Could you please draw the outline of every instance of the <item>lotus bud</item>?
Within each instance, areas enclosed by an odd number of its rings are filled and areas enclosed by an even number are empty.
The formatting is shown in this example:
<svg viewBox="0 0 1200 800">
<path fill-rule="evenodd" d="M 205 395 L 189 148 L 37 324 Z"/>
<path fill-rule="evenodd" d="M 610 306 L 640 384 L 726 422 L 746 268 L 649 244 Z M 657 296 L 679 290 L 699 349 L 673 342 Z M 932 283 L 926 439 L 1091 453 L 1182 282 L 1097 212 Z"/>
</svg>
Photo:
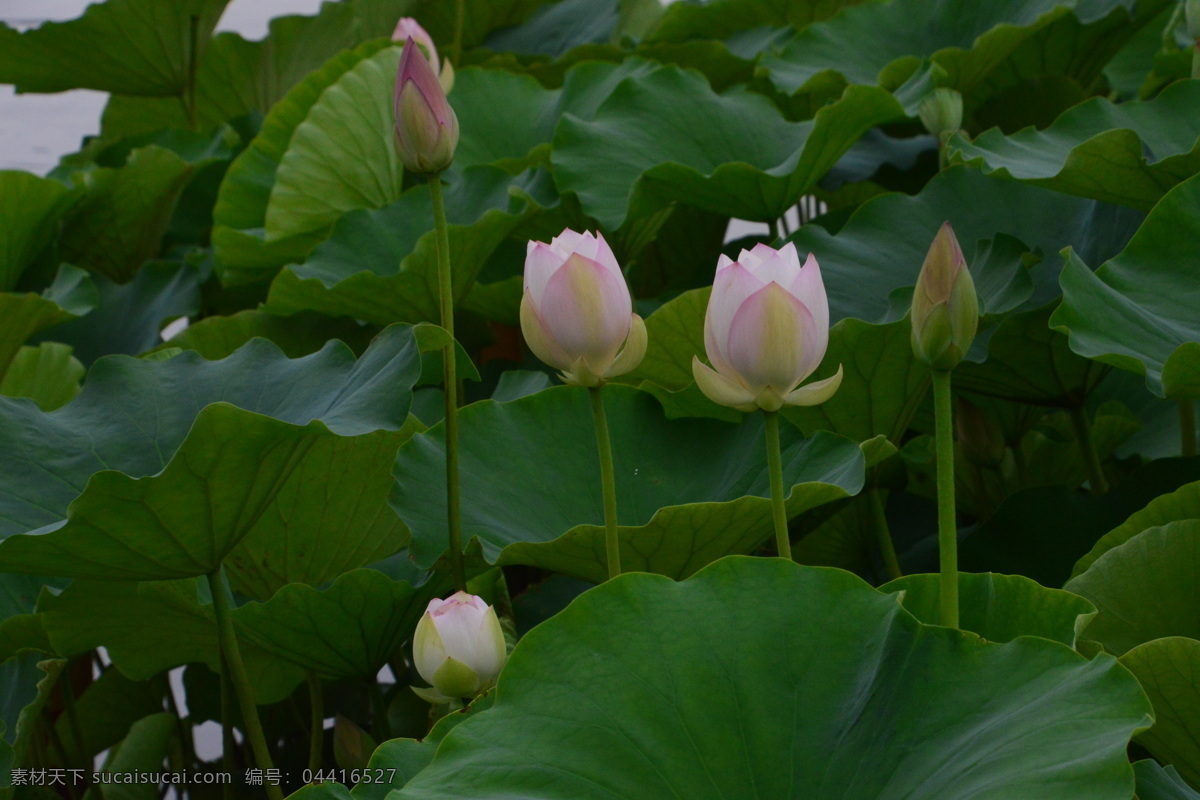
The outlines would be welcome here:
<svg viewBox="0 0 1200 800">
<path fill-rule="evenodd" d="M 917 358 L 935 370 L 949 370 L 959 363 L 970 347 L 977 331 L 979 314 L 975 287 L 958 242 L 950 225 L 947 221 L 941 226 L 930 248 L 914 289 L 911 314 L 913 351 Z"/>
<path fill-rule="evenodd" d="M 416 627 L 413 643 L 413 658 L 418 673 L 433 686 L 432 690 L 416 690 L 421 696 L 434 702 L 445 702 L 451 699 L 472 698 L 493 685 L 506 659 L 506 642 L 495 610 L 478 597 L 459 591 L 446 600 L 433 599 Z"/>
<path fill-rule="evenodd" d="M 998 422 L 973 403 L 961 397 L 956 397 L 956 405 L 954 420 L 958 441 L 963 454 L 969 462 L 978 466 L 994 468 L 1002 463 L 1006 454 L 1006 444 L 1003 432 Z"/>
<path fill-rule="evenodd" d="M 643 319 L 633 312 L 631 296 L 617 260 L 601 234 L 579 233 L 567 228 L 548 244 L 534 241 L 528 243 L 524 277 L 524 291 L 520 311 L 521 327 L 529 348 L 541 361 L 559 370 L 564 381 L 569 384 L 593 387 L 635 368 L 646 354 L 647 334 Z"/>
<path fill-rule="evenodd" d="M 404 42 L 411 39 L 422 49 L 430 65 L 435 72 L 439 72 L 439 59 L 435 44 L 431 37 L 415 18 L 409 17 L 402 17 L 398 22 L 392 37 L 392 41 Z"/>
<path fill-rule="evenodd" d="M 457 118 L 433 69 L 410 36 L 406 41 L 400 61 L 394 96 L 395 128 L 395 147 L 406 169 L 415 172 L 430 174 L 442 171 L 452 164 L 459 137 L 459 128 Z"/>
<path fill-rule="evenodd" d="M 816 370 L 824 358 L 829 336 L 829 306 L 819 266 L 811 253 L 802 267 L 794 244 L 789 243 L 778 251 L 762 243 L 740 253 L 738 262 L 721 255 L 705 318 L 705 349 L 712 368 L 693 357 L 693 373 L 698 386 L 708 398 L 721 405 L 749 412 L 758 408 L 774 412 L 785 406 L 808 406 L 823 403 L 835 393 L 843 378 L 840 365 L 835 376 L 804 386 L 799 385 Z"/>
<path fill-rule="evenodd" d="M 923 124 L 929 132 L 942 141 L 961 128 L 963 113 L 963 97 L 958 91 L 950 88 L 937 88 L 923 99 L 919 106 L 918 113 Z"/>
</svg>

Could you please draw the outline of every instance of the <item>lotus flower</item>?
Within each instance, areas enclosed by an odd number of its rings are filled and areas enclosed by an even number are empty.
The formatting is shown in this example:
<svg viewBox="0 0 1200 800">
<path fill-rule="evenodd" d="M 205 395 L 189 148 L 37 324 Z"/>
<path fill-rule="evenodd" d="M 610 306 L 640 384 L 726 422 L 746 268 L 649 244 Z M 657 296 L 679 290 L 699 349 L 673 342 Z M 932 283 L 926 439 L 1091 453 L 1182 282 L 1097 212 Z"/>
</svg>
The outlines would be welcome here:
<svg viewBox="0 0 1200 800">
<path fill-rule="evenodd" d="M 631 370 L 641 362 L 646 350 L 647 336 L 644 322 L 632 309 L 632 301 L 623 275 L 614 255 L 601 234 L 580 233 L 567 229 L 548 244 L 532 241 L 528 244 L 525 266 L 524 292 L 520 314 L 523 333 L 532 352 L 545 363 L 560 370 L 566 383 L 591 387 Z"/>
<path fill-rule="evenodd" d="M 423 49 L 427 57 L 428 62 L 435 73 L 439 72 L 439 59 L 435 44 L 428 32 L 413 17 L 402 17 L 398 22 L 392 37 L 393 41 L 405 42 L 411 39 Z"/>
<path fill-rule="evenodd" d="M 804 386 L 799 385 L 822 363 L 828 343 L 829 314 L 828 303 L 817 260 L 810 254 L 802 268 L 794 244 L 789 243 L 778 251 L 762 243 L 741 252 L 737 262 L 721 255 L 705 319 L 705 349 L 712 368 L 693 357 L 693 374 L 700 389 L 714 402 L 748 412 L 758 408 L 774 412 L 787 405 L 804 406 L 820 404 L 830 398 L 842 382 L 842 368 L 832 377 Z"/>
<path fill-rule="evenodd" d="M 495 610 L 478 597 L 459 591 L 446 600 L 432 599 L 416 628 L 413 643 L 413 658 L 418 673 L 433 686 L 432 690 L 417 690 L 418 694 L 433 702 L 444 702 L 453 698 L 471 698 L 493 685 L 506 659 L 506 644 Z"/>
<path fill-rule="evenodd" d="M 410 36 L 405 43 L 400 61 L 394 96 L 395 126 L 395 147 L 405 168 L 415 172 L 430 174 L 442 171 L 452 163 L 459 136 L 459 128 L 457 118 L 433 69 Z"/>
<path fill-rule="evenodd" d="M 965 355 L 974 340 L 978 325 L 978 300 L 973 281 L 952 228 L 948 221 L 941 226 L 930 248 L 914 289 L 911 316 L 913 349 L 917 358 L 936 370 L 951 370 Z"/>
</svg>

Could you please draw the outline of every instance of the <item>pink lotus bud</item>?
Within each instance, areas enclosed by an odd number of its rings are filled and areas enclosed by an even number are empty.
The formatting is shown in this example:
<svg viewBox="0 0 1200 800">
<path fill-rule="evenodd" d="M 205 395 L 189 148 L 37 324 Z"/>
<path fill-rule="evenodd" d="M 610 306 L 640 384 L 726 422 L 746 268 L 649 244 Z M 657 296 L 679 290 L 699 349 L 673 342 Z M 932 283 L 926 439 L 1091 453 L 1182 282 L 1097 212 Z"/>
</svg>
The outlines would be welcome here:
<svg viewBox="0 0 1200 800">
<path fill-rule="evenodd" d="M 841 368 L 831 377 L 802 387 L 798 385 L 821 364 L 828 344 L 829 315 L 828 302 L 817 261 L 811 253 L 802 268 L 794 244 L 789 243 L 778 251 L 762 243 L 741 252 L 738 262 L 721 255 L 705 319 L 705 347 L 712 369 L 693 357 L 693 374 L 700 389 L 714 402 L 748 412 L 757 408 L 774 412 L 786 405 L 806 406 L 824 403 L 839 388 L 842 378 Z"/>
<path fill-rule="evenodd" d="M 428 61 L 435 73 L 439 72 L 439 59 L 435 44 L 428 32 L 413 17 L 402 17 L 398 22 L 391 40 L 404 42 L 411 38 L 424 52 Z"/>
<path fill-rule="evenodd" d="M 601 234 L 580 233 L 567 229 L 548 244 L 532 241 L 528 243 L 521 315 L 522 330 L 530 349 L 540 360 L 561 371 L 565 382 L 576 385 L 595 386 L 607 379 L 630 371 L 640 363 L 645 353 L 647 341 L 645 325 L 640 317 L 632 312 L 632 301 L 622 272 L 611 250 Z"/>
<path fill-rule="evenodd" d="M 459 591 L 446 600 L 432 599 L 416 628 L 413 643 L 413 658 L 418 673 L 433 686 L 433 690 L 419 690 L 418 694 L 432 701 L 444 702 L 452 698 L 471 698 L 493 685 L 506 659 L 506 643 L 495 610 L 478 597 Z"/>
<path fill-rule="evenodd" d="M 410 36 L 406 41 L 400 62 L 395 89 L 395 146 L 404 166 L 411 171 L 428 174 L 440 172 L 452 164 L 459 137 L 458 120 L 434 71 Z"/>
<path fill-rule="evenodd" d="M 959 363 L 972 344 L 978 327 L 978 301 L 973 281 L 952 228 L 947 221 L 940 228 L 927 255 L 914 290 L 911 314 L 913 350 L 918 359 L 935 370 L 949 370 Z"/>
</svg>

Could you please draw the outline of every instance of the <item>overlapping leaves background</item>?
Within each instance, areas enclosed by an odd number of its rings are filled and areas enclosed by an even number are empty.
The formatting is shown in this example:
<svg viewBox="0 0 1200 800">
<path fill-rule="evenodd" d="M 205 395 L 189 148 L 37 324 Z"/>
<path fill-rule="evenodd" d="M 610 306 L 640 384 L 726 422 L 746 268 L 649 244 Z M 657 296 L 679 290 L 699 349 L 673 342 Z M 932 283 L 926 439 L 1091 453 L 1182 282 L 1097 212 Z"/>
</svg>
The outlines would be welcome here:
<svg viewBox="0 0 1200 800">
<path fill-rule="evenodd" d="M 1180 411 L 1200 395 L 1200 96 L 1180 4 L 1169 0 L 715 0 L 662 6 L 650 0 L 464 0 L 461 54 L 455 52 L 455 3 L 438 0 L 341 0 L 310 17 L 278 18 L 262 42 L 214 31 L 225 1 L 105 0 L 75 20 L 20 33 L 0 26 L 0 81 L 34 93 L 84 87 L 112 93 L 98 135 L 46 177 L 0 171 L 0 646 L 4 731 L 0 767 L 76 767 L 105 752 L 106 770 L 192 764 L 196 724 L 222 718 L 213 607 L 201 577 L 224 564 L 240 603 L 233 616 L 269 736 L 294 790 L 307 759 L 308 686 L 321 685 L 337 734 L 326 738 L 326 766 L 386 766 L 393 779 L 353 790 L 363 798 L 513 797 L 1132 798 L 1194 798 L 1200 785 L 1200 636 L 1195 588 L 1200 567 L 1200 461 L 1181 438 Z M 477 591 L 500 608 L 517 646 L 495 694 L 429 728 L 428 710 L 410 691 L 406 644 L 427 599 L 445 593 L 445 525 L 435 262 L 428 187 L 401 169 L 391 147 L 391 88 L 400 51 L 389 35 L 399 16 L 415 16 L 459 66 L 451 97 L 463 135 L 445 184 L 466 400 L 461 419 L 464 526 Z M 760 558 L 771 533 L 760 419 L 711 405 L 690 380 L 716 257 L 780 235 L 819 257 L 835 322 L 821 378 L 845 365 L 843 389 L 825 406 L 789 411 L 783 450 L 797 567 Z M 582 391 L 560 386 L 523 350 L 516 327 L 524 243 L 570 227 L 602 230 L 615 249 L 651 335 L 646 361 L 606 394 L 614 440 L 625 570 L 643 571 L 579 595 L 604 575 L 598 468 Z M 945 219 L 954 224 L 980 291 L 984 334 L 954 379 L 960 417 L 958 470 L 964 634 L 936 628 L 935 552 L 928 374 L 910 356 L 907 297 L 933 233 Z M 937 86 L 961 92 L 966 117 L 942 154 L 916 118 L 921 101 Z M 1077 436 L 1082 420 L 1102 461 L 1107 488 L 1090 479 Z M 767 223 L 770 232 L 726 242 L 730 219 Z M 894 579 L 882 554 L 890 540 L 906 577 Z M 164 344 L 163 325 L 186 315 L 190 325 Z M 350 788 L 326 783 L 305 795 L 345 797 Z M 184 665 L 185 704 L 166 676 Z M 151 797 L 157 790 L 124 787 L 103 796 Z"/>
</svg>

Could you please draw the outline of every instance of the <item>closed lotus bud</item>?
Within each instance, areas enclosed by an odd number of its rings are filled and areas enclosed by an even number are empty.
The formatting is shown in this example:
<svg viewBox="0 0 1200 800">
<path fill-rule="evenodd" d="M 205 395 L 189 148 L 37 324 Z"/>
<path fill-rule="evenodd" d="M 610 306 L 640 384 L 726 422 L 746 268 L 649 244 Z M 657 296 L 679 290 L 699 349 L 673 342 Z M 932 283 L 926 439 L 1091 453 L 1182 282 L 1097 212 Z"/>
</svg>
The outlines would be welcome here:
<svg viewBox="0 0 1200 800">
<path fill-rule="evenodd" d="M 964 456 L 974 465 L 995 468 L 1002 463 L 1006 454 L 1006 444 L 1003 432 L 998 422 L 977 406 L 962 397 L 957 397 L 954 419 L 958 441 Z"/>
<path fill-rule="evenodd" d="M 918 113 L 923 124 L 930 133 L 943 140 L 961 128 L 963 113 L 963 97 L 957 90 L 946 88 L 937 88 L 923 99 L 919 106 Z"/>
<path fill-rule="evenodd" d="M 803 386 L 799 384 L 814 372 L 824 358 L 829 336 L 829 308 L 819 266 L 812 254 L 801 267 L 795 245 L 790 242 L 778 251 L 762 243 L 741 252 L 737 262 L 721 255 L 705 318 L 705 349 L 712 368 L 693 357 L 693 373 L 698 386 L 714 402 L 747 412 L 758 408 L 774 412 L 785 406 L 807 406 L 823 403 L 835 393 L 842 380 L 842 367 L 832 377 Z"/>
<path fill-rule="evenodd" d="M 493 685 L 506 659 L 506 645 L 504 635 L 494 609 L 478 597 L 459 591 L 446 600 L 433 599 L 416 627 L 413 643 L 413 658 L 418 673 L 433 686 L 433 690 L 419 690 L 418 694 L 434 702 L 462 698 L 472 698 Z"/>
<path fill-rule="evenodd" d="M 534 241 L 528 243 L 524 277 L 524 292 L 520 311 L 521 327 L 529 348 L 541 361 L 559 370 L 566 383 L 591 387 L 634 369 L 646 354 L 647 334 L 643 320 L 632 311 L 632 300 L 622 272 L 611 250 L 601 234 L 580 233 L 567 229 L 548 244 Z"/>
<path fill-rule="evenodd" d="M 405 42 L 410 38 L 423 50 L 430 65 L 435 72 L 439 72 L 439 59 L 435 44 L 428 32 L 413 17 L 402 17 L 398 22 L 392 37 L 392 41 Z"/>
<path fill-rule="evenodd" d="M 949 370 L 959 363 L 972 344 L 978 327 L 978 301 L 973 281 L 952 228 L 948 222 L 942 225 L 930 248 L 914 289 L 911 315 L 913 351 L 917 358 L 935 370 Z"/>
<path fill-rule="evenodd" d="M 459 137 L 458 121 L 434 70 L 410 36 L 406 41 L 400 61 L 394 96 L 395 130 L 395 146 L 402 163 L 410 171 L 429 174 L 442 171 L 452 164 Z"/>
</svg>

